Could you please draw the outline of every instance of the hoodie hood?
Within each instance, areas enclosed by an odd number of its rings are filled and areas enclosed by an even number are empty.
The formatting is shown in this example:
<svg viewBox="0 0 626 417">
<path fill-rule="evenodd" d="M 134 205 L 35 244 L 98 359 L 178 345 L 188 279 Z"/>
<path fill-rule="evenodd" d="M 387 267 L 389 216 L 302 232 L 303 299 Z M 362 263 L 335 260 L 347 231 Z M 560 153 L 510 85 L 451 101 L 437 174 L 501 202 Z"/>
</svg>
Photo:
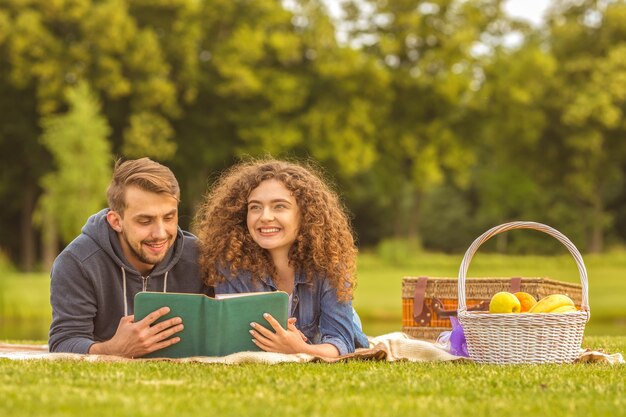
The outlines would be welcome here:
<svg viewBox="0 0 626 417">
<path fill-rule="evenodd" d="M 110 209 L 107 208 L 89 217 L 82 229 L 82 233 L 89 237 L 115 262 L 118 267 L 135 275 L 141 276 L 140 272 L 128 262 L 124 256 L 117 232 L 111 228 L 106 217 Z M 158 276 L 167 273 L 180 259 L 182 255 L 184 246 L 184 241 L 183 237 L 185 233 L 191 236 L 191 234 L 184 232 L 178 226 L 176 239 L 164 258 L 160 263 L 156 265 L 150 276 Z"/>
</svg>

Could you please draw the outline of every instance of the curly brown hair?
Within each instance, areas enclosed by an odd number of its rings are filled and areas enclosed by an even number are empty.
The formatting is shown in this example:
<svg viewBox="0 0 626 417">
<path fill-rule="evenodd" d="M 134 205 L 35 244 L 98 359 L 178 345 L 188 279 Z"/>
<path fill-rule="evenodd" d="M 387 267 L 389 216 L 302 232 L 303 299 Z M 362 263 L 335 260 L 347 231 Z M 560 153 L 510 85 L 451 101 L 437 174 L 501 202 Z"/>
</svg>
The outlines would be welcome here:
<svg viewBox="0 0 626 417">
<path fill-rule="evenodd" d="M 229 270 L 233 275 L 240 271 L 250 271 L 255 279 L 274 274 L 276 270 L 268 251 L 260 247 L 252 238 L 247 227 L 247 200 L 250 194 L 261 182 L 272 179 L 280 181 L 291 192 L 297 203 L 301 214 L 300 226 L 296 240 L 289 252 L 289 263 L 305 274 L 308 281 L 324 276 L 336 291 L 338 300 L 343 301 L 351 300 L 356 283 L 356 260 L 357 250 L 347 211 L 318 168 L 311 164 L 269 159 L 242 161 L 226 170 L 212 186 L 198 210 L 194 223 L 194 231 L 199 238 L 200 254 L 200 265 L 206 284 L 213 286 L 226 279 L 220 271 Z"/>
</svg>

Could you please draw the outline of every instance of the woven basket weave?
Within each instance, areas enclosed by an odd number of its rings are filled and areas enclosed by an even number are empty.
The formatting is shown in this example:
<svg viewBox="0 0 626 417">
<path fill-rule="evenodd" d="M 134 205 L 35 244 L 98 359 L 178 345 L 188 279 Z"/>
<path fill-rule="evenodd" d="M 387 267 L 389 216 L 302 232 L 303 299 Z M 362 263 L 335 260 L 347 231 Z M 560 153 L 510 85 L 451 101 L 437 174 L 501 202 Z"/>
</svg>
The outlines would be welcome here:
<svg viewBox="0 0 626 417">
<path fill-rule="evenodd" d="M 458 279 L 458 317 L 465 334 L 469 356 L 474 360 L 481 363 L 511 364 L 522 363 L 572 363 L 579 355 L 585 326 L 591 316 L 588 301 L 587 272 L 581 255 L 572 242 L 560 232 L 548 226 L 533 222 L 511 222 L 494 227 L 477 238 L 467 250 L 461 264 Z M 486 312 L 467 311 L 465 282 L 469 264 L 479 247 L 493 236 L 514 229 L 534 229 L 551 235 L 565 245 L 575 260 L 578 267 L 582 288 L 582 302 L 580 311 L 566 313 L 508 314 L 493 314 Z"/>
</svg>

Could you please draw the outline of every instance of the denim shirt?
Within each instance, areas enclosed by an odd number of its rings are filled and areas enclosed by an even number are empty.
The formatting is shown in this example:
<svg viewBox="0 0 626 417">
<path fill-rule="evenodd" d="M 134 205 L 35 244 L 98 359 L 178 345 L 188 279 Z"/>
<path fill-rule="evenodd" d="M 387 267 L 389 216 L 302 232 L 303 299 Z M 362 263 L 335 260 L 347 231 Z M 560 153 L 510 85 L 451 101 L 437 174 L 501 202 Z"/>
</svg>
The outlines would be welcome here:
<svg viewBox="0 0 626 417">
<path fill-rule="evenodd" d="M 296 326 L 308 339 L 310 343 L 316 344 L 329 343 L 335 346 L 341 356 L 355 351 L 355 347 L 368 347 L 367 338 L 361 329 L 360 321 L 353 308 L 351 301 L 345 302 L 338 301 L 335 290 L 326 279 L 315 279 L 311 282 L 307 282 L 304 273 L 296 273 L 290 315 L 288 316 L 297 318 Z M 253 280 L 250 273 L 245 272 L 229 278 L 217 285 L 215 289 L 215 294 L 227 294 L 249 292 L 261 292 L 276 291 L 277 287 L 270 276 L 259 280 Z"/>
</svg>

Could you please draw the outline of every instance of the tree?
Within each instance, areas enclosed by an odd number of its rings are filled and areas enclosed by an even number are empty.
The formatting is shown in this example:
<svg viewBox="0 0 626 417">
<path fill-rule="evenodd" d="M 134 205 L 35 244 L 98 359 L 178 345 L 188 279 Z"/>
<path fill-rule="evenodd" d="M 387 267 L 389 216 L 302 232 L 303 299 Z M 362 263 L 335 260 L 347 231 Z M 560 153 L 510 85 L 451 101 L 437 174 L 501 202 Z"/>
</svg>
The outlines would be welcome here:
<svg viewBox="0 0 626 417">
<path fill-rule="evenodd" d="M 448 179 L 466 188 L 469 181 L 469 170 L 474 161 L 474 154 L 470 146 L 470 137 L 463 129 L 476 82 L 477 59 L 473 49 L 489 31 L 500 31 L 497 24 L 502 18 L 499 1 L 465 1 L 446 0 L 431 2 L 418 2 L 407 0 L 388 0 L 390 1 L 345 2 L 346 19 L 352 23 L 351 41 L 362 44 L 363 51 L 377 58 L 391 75 L 389 108 L 381 110 L 388 115 L 378 129 L 377 153 L 380 157 L 375 168 L 381 187 L 391 198 L 389 207 L 394 213 L 396 235 L 416 236 L 419 229 L 421 200 L 425 192 Z"/>
<path fill-rule="evenodd" d="M 174 124 L 181 140 L 174 163 L 185 183 L 186 201 L 196 202 L 205 190 L 207 179 L 237 158 L 262 155 L 312 157 L 324 164 L 333 175 L 349 178 L 371 166 L 376 157 L 376 125 L 385 116 L 381 105 L 387 86 L 386 70 L 377 65 L 374 59 L 348 47 L 340 47 L 336 41 L 334 28 L 320 1 L 293 2 L 291 9 L 285 9 L 280 2 L 269 0 L 242 3 L 224 0 L 204 4 L 200 11 L 203 33 L 199 48 L 201 76 L 196 101 L 185 106 L 185 116 Z"/>
<path fill-rule="evenodd" d="M 2 209 L 3 219 L 21 218 L 19 225 L 10 220 L 1 226 L 8 233 L 0 239 L 0 245 L 8 247 L 13 254 L 19 251 L 23 269 L 31 268 L 35 255 L 35 235 L 31 222 L 35 202 L 42 191 L 39 185 L 41 176 L 52 169 L 51 156 L 39 142 L 41 118 L 66 110 L 65 89 L 86 80 L 101 100 L 103 112 L 112 130 L 109 140 L 116 155 L 128 152 L 129 156 L 147 155 L 169 160 L 176 150 L 171 119 L 181 116 L 180 101 L 192 99 L 194 94 L 194 53 L 189 54 L 198 26 L 185 24 L 194 14 L 195 1 L 162 2 L 173 12 L 170 18 L 178 38 L 167 37 L 167 45 L 159 43 L 163 36 L 156 23 L 150 24 L 136 18 L 129 3 L 139 6 L 140 2 L 117 0 L 94 1 L 90 0 L 62 1 L 33 0 L 28 2 L 3 0 L 0 4 L 0 111 L 0 150 L 6 161 L 0 194 L 7 203 Z M 178 47 L 175 61 L 166 55 Z M 19 236 L 20 248 L 15 243 L 14 236 Z M 191 57 L 181 61 L 180 56 Z M 160 127 L 156 134 L 154 126 Z"/>
<path fill-rule="evenodd" d="M 558 79 L 554 86 L 551 105 L 558 117 L 555 121 L 555 127 L 562 139 L 561 153 L 562 171 L 556 173 L 570 191 L 569 198 L 578 211 L 578 220 L 586 237 L 586 249 L 596 253 L 603 249 L 604 236 L 612 224 L 613 216 L 606 208 L 622 196 L 625 182 L 624 163 L 626 152 L 622 143 L 626 130 L 626 87 L 626 5 L 625 1 L 603 2 L 588 0 L 580 2 L 556 1 L 549 21 L 551 36 L 551 50 L 559 64 Z"/>
<path fill-rule="evenodd" d="M 80 231 L 88 216 L 102 208 L 105 201 L 105 189 L 110 180 L 112 156 L 107 138 L 110 133 L 110 128 L 106 120 L 100 113 L 100 105 L 88 85 L 83 82 L 72 88 L 68 89 L 67 98 L 69 109 L 67 113 L 47 116 L 42 120 L 43 133 L 40 140 L 52 155 L 57 170 L 43 175 L 41 182 L 43 193 L 39 199 L 34 217 L 36 223 L 42 229 L 44 250 L 44 263 L 48 268 L 58 253 L 57 243 L 59 236 L 64 243 L 69 243 Z"/>
<path fill-rule="evenodd" d="M 551 93 L 548 82 L 556 76 L 558 64 L 550 52 L 546 50 L 541 33 L 532 32 L 526 27 L 526 37 L 520 45 L 496 44 L 491 54 L 484 56 L 482 65 L 483 81 L 471 104 L 472 119 L 477 121 L 467 130 L 474 132 L 475 139 L 473 148 L 476 154 L 476 163 L 472 170 L 471 189 L 475 197 L 473 220 L 481 224 L 483 229 L 508 221 L 522 219 L 532 219 L 552 224 L 562 230 L 563 217 L 553 216 L 555 204 L 551 199 L 555 194 L 553 177 L 547 167 L 554 163 L 545 149 L 555 140 L 545 138 L 545 133 L 550 123 L 546 102 Z M 502 234 L 497 237 L 498 249 L 503 251 L 508 247 L 509 234 Z"/>
</svg>

